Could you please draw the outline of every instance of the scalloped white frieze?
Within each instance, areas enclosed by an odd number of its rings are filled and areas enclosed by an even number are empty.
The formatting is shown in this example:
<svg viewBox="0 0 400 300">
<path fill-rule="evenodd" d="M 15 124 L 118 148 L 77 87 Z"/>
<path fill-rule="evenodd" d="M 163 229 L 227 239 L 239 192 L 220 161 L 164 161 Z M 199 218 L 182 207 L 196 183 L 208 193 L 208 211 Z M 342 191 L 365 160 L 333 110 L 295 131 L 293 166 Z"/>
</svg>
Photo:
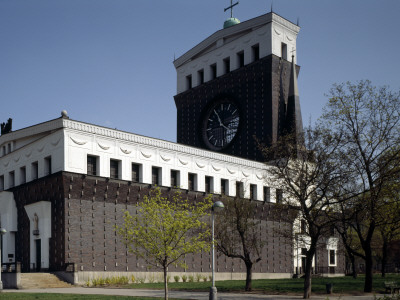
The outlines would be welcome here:
<svg viewBox="0 0 400 300">
<path fill-rule="evenodd" d="M 152 155 L 153 154 L 148 154 L 141 151 L 140 150 L 141 155 L 146 158 L 150 158 Z"/>
<path fill-rule="evenodd" d="M 33 151 L 29 151 L 29 152 L 24 155 L 27 157 L 27 158 L 31 156 L 32 152 Z"/>
<path fill-rule="evenodd" d="M 212 164 L 212 168 L 216 171 L 220 171 L 221 169 L 222 168 L 217 167 L 213 165 Z"/>
<path fill-rule="evenodd" d="M 42 148 L 38 148 L 37 150 L 38 152 L 42 152 L 44 149 L 45 145 L 43 145 Z"/>
<path fill-rule="evenodd" d="M 188 163 L 188 161 L 184 161 L 180 159 L 178 159 L 181 164 L 183 165 L 187 165 Z"/>
<path fill-rule="evenodd" d="M 102 145 L 99 143 L 97 143 L 100 148 L 104 150 L 108 150 L 111 148 L 108 146 Z"/>
<path fill-rule="evenodd" d="M 123 154 L 128 154 L 132 153 L 132 151 L 125 149 L 124 149 L 120 147 L 121 152 L 125 153 Z"/>
<path fill-rule="evenodd" d="M 246 44 L 250 42 L 251 40 L 251 38 L 244 40 L 243 43 Z"/>
<path fill-rule="evenodd" d="M 287 40 L 292 41 L 294 40 L 290 37 L 288 36 L 287 36 L 286 35 Z"/>
<path fill-rule="evenodd" d="M 59 139 L 53 142 L 50 143 L 54 146 L 57 146 L 61 139 L 60 137 Z"/>
<path fill-rule="evenodd" d="M 217 57 L 221 56 L 224 52 L 222 51 L 217 53 L 216 54 Z"/>
<path fill-rule="evenodd" d="M 16 158 L 14 158 L 14 161 L 17 162 L 20 160 L 20 157 Z"/>
<path fill-rule="evenodd" d="M 260 180 L 264 179 L 263 178 L 263 176 L 258 174 L 256 174 L 256 177 Z"/>
<path fill-rule="evenodd" d="M 236 172 L 237 171 L 231 170 L 228 168 L 227 169 L 230 174 L 235 174 Z"/>
<path fill-rule="evenodd" d="M 9 160 L 8 162 L 4 162 L 3 164 L 6 168 L 9 164 Z"/>
<path fill-rule="evenodd" d="M 160 155 L 160 156 L 162 160 L 167 162 L 171 160 L 171 158 L 166 156 Z"/>
<path fill-rule="evenodd" d="M 274 27 L 274 33 L 275 31 L 276 35 L 281 35 L 281 32 L 277 31 Z"/>
<path fill-rule="evenodd" d="M 243 176 L 248 177 L 251 175 L 247 173 L 246 173 L 243 171 L 242 172 Z"/>
<path fill-rule="evenodd" d="M 83 145 L 87 143 L 87 141 L 80 141 L 76 139 L 75 139 L 72 137 L 69 138 L 76 144 L 79 145 Z"/>
<path fill-rule="evenodd" d="M 203 168 L 206 166 L 203 164 L 199 164 L 201 163 L 196 162 L 196 164 L 199 168 Z"/>
<path fill-rule="evenodd" d="M 258 33 L 258 36 L 263 36 L 268 32 L 266 31 L 262 31 Z"/>
</svg>

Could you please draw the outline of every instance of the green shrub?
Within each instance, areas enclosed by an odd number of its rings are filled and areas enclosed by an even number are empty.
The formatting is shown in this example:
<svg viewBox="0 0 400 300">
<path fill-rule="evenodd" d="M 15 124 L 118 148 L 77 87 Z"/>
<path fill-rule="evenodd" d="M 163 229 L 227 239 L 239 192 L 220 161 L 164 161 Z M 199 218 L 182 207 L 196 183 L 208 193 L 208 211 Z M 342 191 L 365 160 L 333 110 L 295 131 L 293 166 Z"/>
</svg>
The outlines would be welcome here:
<svg viewBox="0 0 400 300">
<path fill-rule="evenodd" d="M 207 276 L 202 276 L 202 280 L 205 282 L 207 282 Z"/>
<path fill-rule="evenodd" d="M 132 274 L 130 277 L 130 279 L 131 283 L 135 283 L 135 276 Z"/>
<path fill-rule="evenodd" d="M 187 282 L 188 277 L 186 275 L 182 275 L 182 280 L 183 282 Z"/>
<path fill-rule="evenodd" d="M 194 276 L 193 275 L 189 275 L 189 280 L 187 281 L 191 282 L 194 282 Z"/>
<path fill-rule="evenodd" d="M 196 274 L 195 280 L 197 281 L 195 282 L 200 282 L 202 278 L 202 274 Z"/>
<path fill-rule="evenodd" d="M 180 278 L 180 276 L 176 276 L 178 275 L 174 276 L 174 280 L 175 282 L 179 282 Z"/>
</svg>

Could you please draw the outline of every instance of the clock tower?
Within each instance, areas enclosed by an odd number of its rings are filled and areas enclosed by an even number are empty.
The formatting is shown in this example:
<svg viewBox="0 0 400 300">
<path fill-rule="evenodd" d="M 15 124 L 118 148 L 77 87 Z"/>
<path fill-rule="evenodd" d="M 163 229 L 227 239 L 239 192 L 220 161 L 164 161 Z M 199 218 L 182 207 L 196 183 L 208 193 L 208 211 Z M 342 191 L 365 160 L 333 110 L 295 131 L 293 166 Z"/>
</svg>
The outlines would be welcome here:
<svg viewBox="0 0 400 300">
<path fill-rule="evenodd" d="M 297 76 L 299 68 L 296 64 L 296 40 L 300 27 L 272 12 L 271 12 L 241 23 L 233 17 L 224 22 L 224 28 L 216 32 L 174 61 L 177 74 L 177 94 L 174 98 L 177 109 L 177 143 L 203 148 L 252 160 L 263 161 L 263 156 L 257 145 L 258 141 L 268 146 L 273 144 L 280 136 L 289 132 L 302 132 L 302 121 L 297 86 Z"/>
</svg>

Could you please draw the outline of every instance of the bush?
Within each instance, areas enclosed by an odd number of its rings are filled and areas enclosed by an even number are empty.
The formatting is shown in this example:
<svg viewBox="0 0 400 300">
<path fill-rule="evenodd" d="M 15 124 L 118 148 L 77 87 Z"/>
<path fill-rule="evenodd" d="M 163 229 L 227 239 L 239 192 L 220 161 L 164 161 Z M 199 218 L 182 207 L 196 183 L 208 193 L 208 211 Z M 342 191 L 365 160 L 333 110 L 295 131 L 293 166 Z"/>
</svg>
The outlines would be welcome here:
<svg viewBox="0 0 400 300">
<path fill-rule="evenodd" d="M 202 278 L 204 282 L 207 282 L 207 276 L 203 276 Z"/>
<path fill-rule="evenodd" d="M 176 276 L 178 275 L 174 276 L 174 280 L 175 282 L 179 282 L 180 278 L 180 276 Z"/>
<path fill-rule="evenodd" d="M 193 275 L 189 275 L 189 282 L 194 282 L 194 276 Z"/>
<path fill-rule="evenodd" d="M 200 282 L 202 278 L 202 274 L 196 274 L 196 278 L 195 276 L 196 282 Z"/>
<path fill-rule="evenodd" d="M 131 283 L 135 283 L 135 279 L 136 279 L 134 275 L 132 274 L 130 278 L 131 282 Z"/>
<path fill-rule="evenodd" d="M 187 282 L 188 277 L 186 275 L 182 275 L 182 280 L 183 282 Z"/>
</svg>

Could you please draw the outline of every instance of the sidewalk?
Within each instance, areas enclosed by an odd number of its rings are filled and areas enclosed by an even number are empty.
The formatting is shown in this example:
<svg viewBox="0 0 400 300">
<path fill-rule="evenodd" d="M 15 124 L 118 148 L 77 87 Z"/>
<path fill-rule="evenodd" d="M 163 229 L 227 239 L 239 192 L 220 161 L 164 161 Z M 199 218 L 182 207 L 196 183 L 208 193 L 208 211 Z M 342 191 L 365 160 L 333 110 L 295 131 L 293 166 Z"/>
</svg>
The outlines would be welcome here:
<svg viewBox="0 0 400 300">
<path fill-rule="evenodd" d="M 4 293 L 17 293 L 21 292 L 32 293 L 54 293 L 77 294 L 112 295 L 131 296 L 154 297 L 164 298 L 164 290 L 127 289 L 94 288 L 74 287 L 71 288 L 60 288 L 38 289 L 8 290 L 3 290 Z M 218 300 L 225 300 L 231 299 L 240 300 L 246 300 L 267 299 L 272 300 L 274 299 L 283 300 L 302 299 L 302 296 L 274 295 L 246 294 L 232 293 L 218 293 Z M 197 292 L 175 291 L 169 291 L 169 297 L 173 298 L 203 300 L 208 300 L 209 296 L 207 292 Z M 359 300 L 374 300 L 375 298 L 373 294 L 365 296 L 352 296 L 330 295 L 322 295 L 312 296 L 311 299 L 326 300 L 350 300 L 354 299 Z M 383 297 L 383 295 L 376 295 L 377 298 Z"/>
</svg>

